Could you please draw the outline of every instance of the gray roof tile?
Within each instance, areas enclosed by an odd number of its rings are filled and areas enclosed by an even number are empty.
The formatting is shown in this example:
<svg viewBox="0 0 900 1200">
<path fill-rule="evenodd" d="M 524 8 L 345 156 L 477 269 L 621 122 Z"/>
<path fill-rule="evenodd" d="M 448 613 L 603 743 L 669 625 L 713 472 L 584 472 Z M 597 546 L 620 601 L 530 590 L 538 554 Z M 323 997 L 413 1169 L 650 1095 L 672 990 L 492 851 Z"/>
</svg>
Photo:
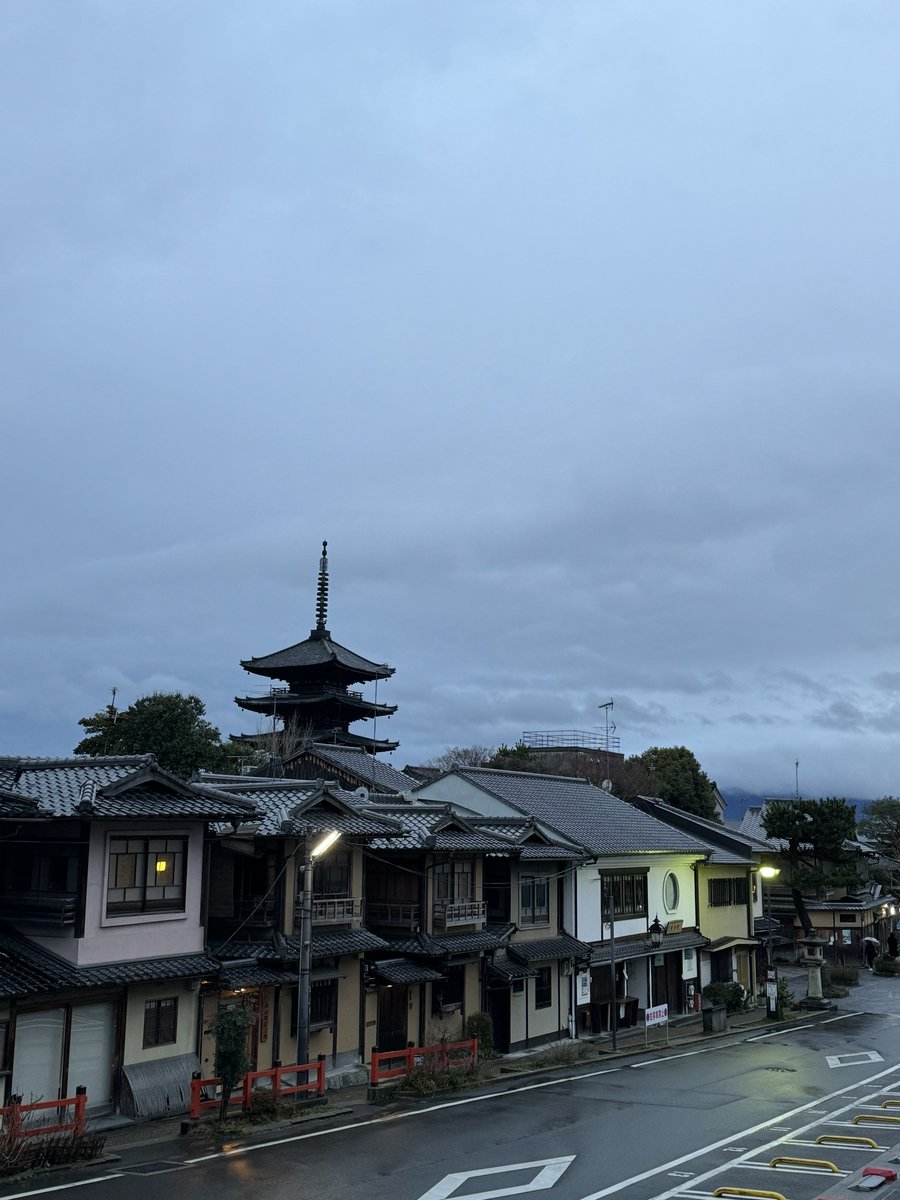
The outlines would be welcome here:
<svg viewBox="0 0 900 1200">
<path fill-rule="evenodd" d="M 417 781 L 361 748 L 319 743 L 313 743 L 286 760 L 286 766 L 300 758 L 315 760 L 333 768 L 351 775 L 362 785 L 376 793 L 389 794 L 399 794 L 410 790 L 416 785 Z"/>
<path fill-rule="evenodd" d="M 443 979 L 444 975 L 439 971 L 421 964 L 404 959 L 388 959 L 379 961 L 369 964 L 369 972 L 376 977 L 392 984 L 400 985 L 421 982 L 431 982 Z"/>
<path fill-rule="evenodd" d="M 357 654 L 328 637 L 312 636 L 303 641 L 268 655 L 241 661 L 241 665 L 249 672 L 270 674 L 286 669 L 290 671 L 304 668 L 317 667 L 332 663 L 341 666 L 349 673 L 348 682 L 353 681 L 354 676 L 359 679 L 374 678 L 385 679 L 394 674 L 394 669 L 386 664 L 378 664 Z"/>
<path fill-rule="evenodd" d="M 573 778 L 488 769 L 458 767 L 453 773 L 558 831 L 565 837 L 578 842 L 597 855 L 650 852 L 706 854 L 706 848 L 699 840 L 678 830 L 583 780 Z M 437 798 L 440 781 L 429 786 Z"/>
<path fill-rule="evenodd" d="M 568 959 L 572 958 L 587 962 L 591 959 L 592 947 L 566 934 L 562 934 L 553 938 L 525 941 L 511 942 L 508 947 L 508 954 L 527 962 Z"/>
</svg>

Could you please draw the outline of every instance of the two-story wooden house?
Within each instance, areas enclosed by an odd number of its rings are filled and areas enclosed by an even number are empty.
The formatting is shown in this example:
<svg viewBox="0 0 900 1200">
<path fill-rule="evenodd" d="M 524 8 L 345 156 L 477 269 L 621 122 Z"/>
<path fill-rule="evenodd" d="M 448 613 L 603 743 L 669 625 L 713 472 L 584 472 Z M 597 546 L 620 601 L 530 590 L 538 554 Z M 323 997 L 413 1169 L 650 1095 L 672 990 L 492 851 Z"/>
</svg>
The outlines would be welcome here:
<svg viewBox="0 0 900 1200">
<path fill-rule="evenodd" d="M 198 994 L 202 979 L 215 975 L 219 965 L 204 952 L 204 862 L 208 821 L 241 823 L 254 814 L 252 804 L 211 790 L 203 794 L 158 768 L 152 756 L 82 759 L 0 759 L 0 1052 L 5 1093 L 50 1100 L 86 1086 L 90 1109 L 114 1108 L 137 1115 L 153 1115 L 165 1110 L 168 1096 L 176 1109 L 181 1108 L 196 1061 Z"/>
</svg>

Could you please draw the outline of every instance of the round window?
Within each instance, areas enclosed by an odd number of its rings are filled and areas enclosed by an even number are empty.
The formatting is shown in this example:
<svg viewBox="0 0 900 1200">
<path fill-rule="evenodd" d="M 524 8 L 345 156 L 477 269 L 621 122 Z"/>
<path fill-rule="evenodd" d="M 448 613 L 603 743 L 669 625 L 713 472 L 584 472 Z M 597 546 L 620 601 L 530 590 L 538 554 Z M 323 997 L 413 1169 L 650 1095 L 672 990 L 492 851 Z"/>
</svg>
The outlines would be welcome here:
<svg viewBox="0 0 900 1200">
<path fill-rule="evenodd" d="M 677 877 L 670 871 L 666 876 L 664 881 L 663 892 L 664 905 L 667 911 L 672 912 L 678 907 L 680 893 Z"/>
</svg>

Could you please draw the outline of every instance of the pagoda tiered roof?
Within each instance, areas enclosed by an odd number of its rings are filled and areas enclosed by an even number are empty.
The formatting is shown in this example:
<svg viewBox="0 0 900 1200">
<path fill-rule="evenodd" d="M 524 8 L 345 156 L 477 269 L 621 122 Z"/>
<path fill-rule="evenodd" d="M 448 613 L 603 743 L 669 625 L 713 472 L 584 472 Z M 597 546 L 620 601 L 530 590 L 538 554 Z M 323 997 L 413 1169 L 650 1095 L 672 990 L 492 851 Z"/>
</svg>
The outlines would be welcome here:
<svg viewBox="0 0 900 1200">
<path fill-rule="evenodd" d="M 283 722 L 285 731 L 302 729 L 305 741 L 318 741 L 360 748 L 376 753 L 395 749 L 398 743 L 350 732 L 350 725 L 357 721 L 388 717 L 396 713 L 396 706 L 377 702 L 377 681 L 391 677 L 395 670 L 387 664 L 374 662 L 335 641 L 326 626 L 328 587 L 327 542 L 323 542 L 318 578 L 315 625 L 307 639 L 267 655 L 241 660 L 241 666 L 251 674 L 284 681 L 285 687 L 273 687 L 260 695 L 235 696 L 235 703 L 242 709 L 271 718 L 274 730 L 277 719 Z M 352 683 L 375 681 L 376 699 L 370 702 L 360 691 L 348 690 Z M 244 735 L 241 739 L 258 744 L 264 735 Z"/>
</svg>

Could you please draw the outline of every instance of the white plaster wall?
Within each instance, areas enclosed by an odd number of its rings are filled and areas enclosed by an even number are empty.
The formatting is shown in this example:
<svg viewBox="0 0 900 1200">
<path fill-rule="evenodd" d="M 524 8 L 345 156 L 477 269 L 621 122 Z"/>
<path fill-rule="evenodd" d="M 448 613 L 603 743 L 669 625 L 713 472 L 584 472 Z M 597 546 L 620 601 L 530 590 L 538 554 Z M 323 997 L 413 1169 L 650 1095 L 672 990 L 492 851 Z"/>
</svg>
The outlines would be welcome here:
<svg viewBox="0 0 900 1200">
<path fill-rule="evenodd" d="M 437 782 L 430 784 L 419 790 L 418 795 L 430 800 L 458 804 L 482 815 L 521 816 L 519 811 L 497 798 L 476 787 L 469 782 L 456 776 L 450 776 Z"/>
<path fill-rule="evenodd" d="M 650 869 L 648 880 L 648 921 L 652 922 L 657 915 L 663 927 L 668 921 L 682 920 L 686 929 L 697 926 L 695 886 L 693 863 L 698 860 L 681 856 L 667 856 L 662 859 L 655 860 Z M 679 893 L 678 902 L 671 910 L 666 907 L 664 900 L 665 879 L 670 872 L 677 880 Z"/>
<path fill-rule="evenodd" d="M 204 935 L 200 922 L 202 888 L 204 824 L 196 822 L 170 822 L 143 825 L 95 821 L 91 826 L 85 913 L 85 936 L 80 939 L 65 940 L 34 938 L 73 963 L 85 965 L 203 952 Z M 108 836 L 188 836 L 187 869 L 184 912 L 109 918 L 105 914 Z"/>
</svg>

